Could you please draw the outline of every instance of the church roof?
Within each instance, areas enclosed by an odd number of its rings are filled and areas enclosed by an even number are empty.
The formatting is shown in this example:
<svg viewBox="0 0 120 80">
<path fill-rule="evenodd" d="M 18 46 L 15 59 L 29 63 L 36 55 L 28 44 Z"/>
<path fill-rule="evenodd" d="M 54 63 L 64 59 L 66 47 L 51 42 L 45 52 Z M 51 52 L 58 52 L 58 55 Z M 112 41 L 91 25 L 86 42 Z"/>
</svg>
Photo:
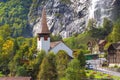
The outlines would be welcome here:
<svg viewBox="0 0 120 80">
<path fill-rule="evenodd" d="M 50 49 L 54 48 L 56 46 L 60 43 L 61 43 L 61 41 L 57 41 L 55 42 L 51 42 L 50 45 Z"/>
<path fill-rule="evenodd" d="M 44 7 L 42 13 L 41 28 L 39 34 L 50 34 L 50 32 L 47 25 L 46 15 L 46 11 Z"/>
<path fill-rule="evenodd" d="M 55 49 L 55 48 L 58 49 L 58 52 L 59 50 L 63 50 L 67 52 L 68 49 L 72 51 L 72 49 L 69 48 L 63 41 L 55 41 L 55 42 L 52 42 L 50 43 L 50 50 L 49 51 L 52 51 L 53 49 Z M 72 54 L 68 52 L 68 54 L 71 58 L 73 57 Z M 60 44 L 63 43 L 62 46 L 58 44 Z M 58 45 L 59 47 L 57 47 Z M 57 47 L 57 48 L 56 47 Z M 66 47 L 67 47 L 67 48 Z"/>
</svg>

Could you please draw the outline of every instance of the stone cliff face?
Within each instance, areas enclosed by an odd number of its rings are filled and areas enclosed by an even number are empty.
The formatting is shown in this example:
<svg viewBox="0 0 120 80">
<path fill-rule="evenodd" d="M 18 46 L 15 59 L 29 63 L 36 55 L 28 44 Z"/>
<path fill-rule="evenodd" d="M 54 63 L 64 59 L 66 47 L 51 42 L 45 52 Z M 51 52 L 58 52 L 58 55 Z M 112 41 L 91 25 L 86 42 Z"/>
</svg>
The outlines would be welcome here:
<svg viewBox="0 0 120 80">
<path fill-rule="evenodd" d="M 89 19 L 92 18 L 96 20 L 97 24 L 97 25 L 101 25 L 103 21 L 103 20 L 105 17 L 113 21 L 114 21 L 118 18 L 119 14 L 118 14 L 120 6 L 117 6 L 119 4 L 120 5 L 120 3 L 117 2 L 120 2 L 120 0 L 101 0 L 103 1 L 99 0 L 92 0 L 90 1 L 91 3 L 89 7 L 89 15 L 88 13 L 89 16 L 88 17 Z"/>
<path fill-rule="evenodd" d="M 94 18 L 96 20 L 97 24 L 97 25 L 101 25 L 104 17 L 106 17 L 114 21 L 115 20 L 116 20 L 119 15 L 118 13 L 120 9 L 120 0 L 87 0 L 38 0 L 34 1 L 30 9 L 29 15 L 28 16 L 29 22 L 31 26 L 32 28 L 33 26 L 33 33 L 35 36 L 38 31 L 39 26 L 40 28 L 41 16 L 43 6 L 46 6 L 47 18 L 48 25 L 50 30 L 52 33 L 53 34 L 59 34 L 63 37 L 65 38 L 71 36 L 72 34 L 79 33 L 83 33 L 86 28 L 87 23 L 89 19 Z"/>
</svg>

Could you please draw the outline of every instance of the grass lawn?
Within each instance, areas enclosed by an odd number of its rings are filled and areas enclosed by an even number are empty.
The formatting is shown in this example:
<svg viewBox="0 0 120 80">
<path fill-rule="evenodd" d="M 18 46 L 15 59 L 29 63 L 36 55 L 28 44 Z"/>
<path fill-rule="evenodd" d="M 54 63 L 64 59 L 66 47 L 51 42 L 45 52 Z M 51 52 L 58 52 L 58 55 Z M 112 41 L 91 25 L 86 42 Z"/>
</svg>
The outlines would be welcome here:
<svg viewBox="0 0 120 80">
<path fill-rule="evenodd" d="M 92 77 L 96 79 L 107 79 L 120 80 L 120 77 L 114 76 L 107 74 L 95 71 L 91 70 L 86 70 L 87 75 L 88 77 Z"/>
</svg>

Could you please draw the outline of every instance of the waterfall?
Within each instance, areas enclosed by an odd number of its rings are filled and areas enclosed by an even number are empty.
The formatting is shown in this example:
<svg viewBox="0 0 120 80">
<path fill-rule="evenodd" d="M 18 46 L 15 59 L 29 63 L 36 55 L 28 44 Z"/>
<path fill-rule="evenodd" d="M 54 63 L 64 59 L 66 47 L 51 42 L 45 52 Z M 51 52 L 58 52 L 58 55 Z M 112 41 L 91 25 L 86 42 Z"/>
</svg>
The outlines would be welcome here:
<svg viewBox="0 0 120 80">
<path fill-rule="evenodd" d="M 91 2 L 89 7 L 89 11 L 87 12 L 89 12 L 88 19 L 94 18 L 93 19 L 97 22 L 97 26 L 102 25 L 103 21 L 103 20 L 105 17 L 109 19 L 110 19 L 114 18 L 112 17 L 112 13 L 113 7 L 111 3 L 114 1 L 112 0 L 93 0 L 89 1 Z"/>
<path fill-rule="evenodd" d="M 91 5 L 89 8 L 89 19 L 92 18 L 94 18 L 94 13 L 98 4 L 98 1 L 100 0 L 91 0 L 90 6 Z"/>
</svg>

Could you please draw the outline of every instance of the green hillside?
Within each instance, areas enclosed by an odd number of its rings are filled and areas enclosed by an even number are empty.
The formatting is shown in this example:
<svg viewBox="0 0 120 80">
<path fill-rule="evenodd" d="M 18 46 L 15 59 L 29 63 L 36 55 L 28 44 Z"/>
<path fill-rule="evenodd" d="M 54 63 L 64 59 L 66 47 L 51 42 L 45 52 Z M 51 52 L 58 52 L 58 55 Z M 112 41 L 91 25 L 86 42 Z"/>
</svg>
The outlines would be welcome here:
<svg viewBox="0 0 120 80">
<path fill-rule="evenodd" d="M 88 24 L 87 28 L 85 32 L 81 34 L 77 34 L 76 36 L 76 34 L 71 37 L 64 39 L 65 42 L 70 48 L 75 49 L 79 49 L 77 48 L 82 49 L 87 49 L 87 42 L 92 41 L 94 43 L 101 39 L 103 39 L 107 40 L 108 44 L 115 42 L 116 42 L 120 41 L 120 32 L 119 34 L 120 28 L 120 22 L 119 18 L 116 22 L 113 22 L 109 20 L 106 18 L 105 17 L 103 25 L 99 28 L 97 28 L 93 27 L 94 22 L 90 20 Z M 96 26 L 95 24 L 94 26 Z"/>
<path fill-rule="evenodd" d="M 30 30 L 29 29 L 31 28 L 28 28 L 28 18 L 27 16 L 29 11 L 30 5 L 31 7 L 32 0 L 8 0 L 5 2 L 0 2 L 0 26 L 7 24 L 8 24 L 11 30 L 11 32 L 12 34 L 10 35 L 14 37 L 21 36 L 24 34 L 24 36 L 27 36 L 27 34 L 30 34 Z"/>
</svg>

